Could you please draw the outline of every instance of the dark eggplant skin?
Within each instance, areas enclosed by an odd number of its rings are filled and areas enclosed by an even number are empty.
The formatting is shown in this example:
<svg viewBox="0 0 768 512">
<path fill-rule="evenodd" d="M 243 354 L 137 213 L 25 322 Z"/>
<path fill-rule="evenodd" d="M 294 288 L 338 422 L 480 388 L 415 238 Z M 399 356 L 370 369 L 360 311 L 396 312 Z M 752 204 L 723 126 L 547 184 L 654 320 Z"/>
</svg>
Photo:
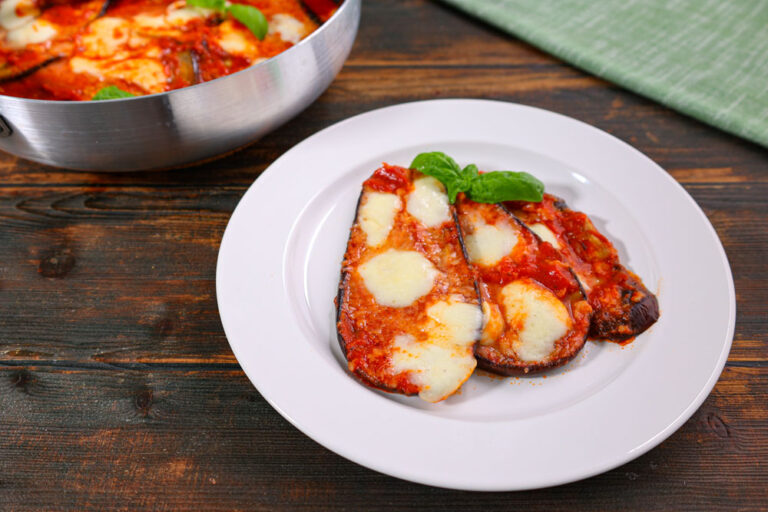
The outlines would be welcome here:
<svg viewBox="0 0 768 512">
<path fill-rule="evenodd" d="M 621 342 L 630 340 L 644 332 L 656 322 L 660 315 L 658 300 L 655 295 L 648 291 L 639 279 L 630 272 L 625 281 L 627 286 L 621 290 L 621 296 L 620 300 L 623 307 L 620 313 L 604 310 L 597 308 L 594 315 L 590 330 L 590 338 Z M 633 298 L 636 294 L 641 294 L 640 300 Z M 621 270 L 628 272 L 625 268 Z"/>
<path fill-rule="evenodd" d="M 475 355 L 479 368 L 498 374 L 506 376 L 537 373 L 551 369 L 565 364 L 574 358 L 584 346 L 588 337 L 588 331 L 591 315 L 591 310 L 586 302 L 586 295 L 582 285 L 571 268 L 567 269 L 577 289 L 566 298 L 567 305 L 574 320 L 574 327 L 575 333 L 568 336 L 566 350 L 561 349 L 557 357 L 536 362 L 524 361 L 504 355 L 492 345 L 488 345 L 481 342 L 475 345 Z M 529 243 L 533 243 L 532 252 L 539 253 L 542 242 L 539 237 L 526 225 L 502 204 L 497 204 L 493 206 L 521 231 L 529 234 Z M 474 267 L 476 271 L 475 276 L 481 302 L 487 300 L 482 281 L 482 277 L 478 267 Z M 469 261 L 467 250 L 464 244 L 465 233 L 460 221 L 460 238 L 465 255 Z M 574 307 L 579 307 L 578 318 L 573 311 Z"/>
</svg>

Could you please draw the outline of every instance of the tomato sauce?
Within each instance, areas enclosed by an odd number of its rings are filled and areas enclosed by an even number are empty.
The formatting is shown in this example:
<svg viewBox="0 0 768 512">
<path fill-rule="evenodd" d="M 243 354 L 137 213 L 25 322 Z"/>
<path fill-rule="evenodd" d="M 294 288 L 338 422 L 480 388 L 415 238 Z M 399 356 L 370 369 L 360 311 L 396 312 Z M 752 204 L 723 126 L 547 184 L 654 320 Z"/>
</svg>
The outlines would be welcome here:
<svg viewBox="0 0 768 512">
<path fill-rule="evenodd" d="M 589 302 L 594 311 L 589 335 L 595 338 L 619 342 L 630 341 L 649 327 L 658 319 L 659 314 L 657 298 L 644 286 L 640 278 L 622 265 L 616 250 L 608 239 L 598 231 L 587 215 L 569 209 L 563 201 L 546 193 L 542 203 L 520 202 L 510 202 L 506 204 L 512 212 L 528 225 L 541 223 L 551 230 L 560 243 L 559 251 L 564 261 L 573 268 L 586 289 Z"/>
<path fill-rule="evenodd" d="M 487 312 L 486 335 L 476 349 L 476 353 L 480 367 L 505 374 L 525 373 L 558 366 L 570 360 L 581 348 L 585 341 L 592 311 L 568 265 L 550 245 L 541 243 L 534 234 L 521 224 L 500 205 L 477 203 L 460 194 L 457 203 L 460 225 L 465 237 L 475 231 L 473 218 L 481 218 L 486 225 L 500 226 L 507 225 L 514 229 L 517 239 L 513 250 L 492 266 L 474 265 L 482 301 Z M 572 323 L 568 332 L 556 342 L 554 351 L 543 361 L 526 362 L 519 359 L 514 351 L 512 338 L 521 330 L 522 326 L 508 324 L 509 320 L 500 315 L 503 308 L 502 290 L 507 285 L 518 280 L 530 280 L 553 293 L 568 310 Z"/>
<path fill-rule="evenodd" d="M 347 359 L 350 371 L 366 384 L 385 390 L 409 395 L 418 393 L 421 389 L 411 381 L 409 372 L 394 372 L 391 364 L 393 341 L 397 335 L 407 333 L 418 341 L 426 339 L 429 334 L 420 327 L 428 323 L 427 307 L 449 297 L 473 304 L 479 303 L 472 274 L 463 254 L 456 222 L 447 222 L 437 227 L 426 228 L 404 210 L 408 195 L 413 189 L 414 170 L 384 164 L 363 184 L 363 192 L 383 192 L 396 194 L 403 205 L 386 240 L 382 245 L 372 248 L 366 245 L 366 237 L 357 219 L 351 230 L 343 262 L 339 295 L 337 299 L 337 326 L 340 340 Z M 357 270 L 361 264 L 388 249 L 415 251 L 426 257 L 440 273 L 431 291 L 407 306 L 397 308 L 380 306 L 366 287 Z"/>
</svg>

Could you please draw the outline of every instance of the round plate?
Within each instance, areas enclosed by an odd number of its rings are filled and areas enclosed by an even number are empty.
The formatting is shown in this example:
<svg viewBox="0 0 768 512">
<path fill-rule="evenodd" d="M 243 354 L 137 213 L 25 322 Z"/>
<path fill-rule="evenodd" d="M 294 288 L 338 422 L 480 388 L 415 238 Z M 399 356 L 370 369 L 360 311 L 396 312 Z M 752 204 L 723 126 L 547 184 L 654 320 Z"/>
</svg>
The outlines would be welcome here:
<svg viewBox="0 0 768 512">
<path fill-rule="evenodd" d="M 233 351 L 251 381 L 276 410 L 308 436 L 346 458 L 389 475 L 436 486 L 472 490 L 521 490 L 556 485 L 595 475 L 638 457 L 668 437 L 695 412 L 718 380 L 733 338 L 735 307 L 733 282 L 726 256 L 713 228 L 690 196 L 659 166 L 625 143 L 593 127 L 559 114 L 515 104 L 480 100 L 437 100 L 405 104 L 376 110 L 336 124 L 303 141 L 274 162 L 246 193 L 230 220 L 221 245 L 217 269 L 217 294 L 222 323 Z M 463 165 L 474 162 L 482 169 L 526 170 L 543 180 L 549 192 L 563 197 L 573 209 L 587 212 L 600 230 L 614 242 L 623 262 L 659 295 L 661 320 L 628 346 L 589 342 L 577 358 L 563 368 L 537 377 L 501 378 L 476 372 L 459 393 L 438 404 L 372 390 L 359 383 L 348 372 L 336 339 L 333 299 L 336 295 L 340 266 L 362 182 L 384 161 L 405 166 L 421 151 L 444 151 Z"/>
</svg>

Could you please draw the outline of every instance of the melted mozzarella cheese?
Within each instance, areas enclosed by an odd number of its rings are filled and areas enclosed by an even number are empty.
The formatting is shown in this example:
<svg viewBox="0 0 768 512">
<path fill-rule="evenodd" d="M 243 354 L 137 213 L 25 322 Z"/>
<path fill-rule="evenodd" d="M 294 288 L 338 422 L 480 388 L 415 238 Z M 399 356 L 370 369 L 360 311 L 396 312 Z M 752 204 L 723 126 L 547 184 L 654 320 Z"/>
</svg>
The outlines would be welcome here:
<svg viewBox="0 0 768 512">
<path fill-rule="evenodd" d="M 371 292 L 378 304 L 390 307 L 406 307 L 430 292 L 439 273 L 428 259 L 418 252 L 390 249 L 375 256 L 359 267 L 359 272 L 367 289 Z"/>
<path fill-rule="evenodd" d="M 560 244 L 556 236 L 546 225 L 541 223 L 537 223 L 529 226 L 530 229 L 543 241 L 550 243 L 555 249 L 560 249 Z"/>
<path fill-rule="evenodd" d="M 183 25 L 195 19 L 205 18 L 214 11 L 193 7 L 176 7 L 170 6 L 166 18 L 169 23 L 173 25 Z"/>
<path fill-rule="evenodd" d="M 465 237 L 465 243 L 470 261 L 481 266 L 491 266 L 495 264 L 512 252 L 518 242 L 518 238 L 516 233 L 510 226 L 503 223 L 496 225 L 489 225 L 478 219 L 473 221 L 473 225 L 474 229 L 473 233 Z"/>
<path fill-rule="evenodd" d="M 307 29 L 304 24 L 292 16 L 285 14 L 275 14 L 269 22 L 269 34 L 278 33 L 284 41 L 296 44 L 306 35 Z"/>
<path fill-rule="evenodd" d="M 82 37 L 82 43 L 84 47 L 83 55 L 87 57 L 115 58 L 119 57 L 120 52 L 129 41 L 131 34 L 131 25 L 127 20 L 114 17 L 103 17 L 93 21 L 88 27 L 87 31 Z"/>
<path fill-rule="evenodd" d="M 135 84 L 148 92 L 161 92 L 165 90 L 167 79 L 164 68 L 158 60 L 138 58 L 119 61 L 114 63 L 88 59 L 80 57 L 73 57 L 69 63 L 73 73 L 87 73 L 102 79 L 118 79 Z"/>
<path fill-rule="evenodd" d="M 432 177 L 423 177 L 414 181 L 414 189 L 409 195 L 407 202 L 407 211 L 423 225 L 427 227 L 435 227 L 451 220 L 450 210 L 447 195 L 443 186 L 438 180 Z"/>
<path fill-rule="evenodd" d="M 529 280 L 518 280 L 509 284 L 502 289 L 502 297 L 505 315 L 508 325 L 517 330 L 513 345 L 516 354 L 522 361 L 540 361 L 545 359 L 555 350 L 555 342 L 566 334 L 571 327 L 572 322 L 568 311 L 564 304 L 549 290 Z"/>
<path fill-rule="evenodd" d="M 359 220 L 361 228 L 366 235 L 366 245 L 372 247 L 382 244 L 387 238 L 394 225 L 394 220 L 396 215 L 400 210 L 402 206 L 402 202 L 397 195 L 389 193 L 371 192 L 367 192 L 364 197 L 360 210 L 360 218 Z"/>
<path fill-rule="evenodd" d="M 222 49 L 231 54 L 249 57 L 253 56 L 257 54 L 257 45 L 254 43 L 255 37 L 237 28 L 232 20 L 227 20 L 218 25 L 219 33 L 217 40 Z"/>
<path fill-rule="evenodd" d="M 427 334 L 427 340 L 417 341 L 411 335 L 400 335 L 395 338 L 395 348 L 392 358 L 393 367 L 397 372 L 411 371 L 410 380 L 420 388 L 419 396 L 426 401 L 435 402 L 442 400 L 454 392 L 469 378 L 476 365 L 472 347 L 478 337 L 482 322 L 482 314 L 480 308 L 476 305 L 453 300 L 437 302 L 427 309 L 428 321 L 422 328 Z"/>
<path fill-rule="evenodd" d="M 149 30 L 153 32 L 166 33 L 178 33 L 180 27 L 185 25 L 194 20 L 208 17 L 214 14 L 214 11 L 202 8 L 186 6 L 185 1 L 180 2 L 175 2 L 169 5 L 165 15 L 158 15 L 138 14 L 133 17 L 133 21 L 142 29 Z"/>
<path fill-rule="evenodd" d="M 160 29 L 166 26 L 166 17 L 161 15 L 156 15 L 138 14 L 134 16 L 133 20 L 138 27 L 142 29 Z"/>
<path fill-rule="evenodd" d="M 33 21 L 38 12 L 35 6 L 35 2 L 31 0 L 3 0 L 0 4 L 0 26 L 7 30 L 17 29 L 29 24 Z"/>
<path fill-rule="evenodd" d="M 8 31 L 6 37 L 6 41 L 9 47 L 14 48 L 21 48 L 27 45 L 41 43 L 49 40 L 56 36 L 58 31 L 54 25 L 44 20 L 39 19 Z"/>
</svg>

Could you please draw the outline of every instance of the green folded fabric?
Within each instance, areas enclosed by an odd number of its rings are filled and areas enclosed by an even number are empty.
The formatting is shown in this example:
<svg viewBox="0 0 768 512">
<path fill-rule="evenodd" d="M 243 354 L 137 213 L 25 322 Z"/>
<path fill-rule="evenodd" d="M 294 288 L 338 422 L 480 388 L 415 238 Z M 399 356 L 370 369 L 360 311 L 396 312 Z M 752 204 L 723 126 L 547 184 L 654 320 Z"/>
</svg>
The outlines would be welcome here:
<svg viewBox="0 0 768 512">
<path fill-rule="evenodd" d="M 443 0 L 548 52 L 583 69 L 719 128 L 768 147 L 768 1 L 760 0 Z"/>
</svg>

